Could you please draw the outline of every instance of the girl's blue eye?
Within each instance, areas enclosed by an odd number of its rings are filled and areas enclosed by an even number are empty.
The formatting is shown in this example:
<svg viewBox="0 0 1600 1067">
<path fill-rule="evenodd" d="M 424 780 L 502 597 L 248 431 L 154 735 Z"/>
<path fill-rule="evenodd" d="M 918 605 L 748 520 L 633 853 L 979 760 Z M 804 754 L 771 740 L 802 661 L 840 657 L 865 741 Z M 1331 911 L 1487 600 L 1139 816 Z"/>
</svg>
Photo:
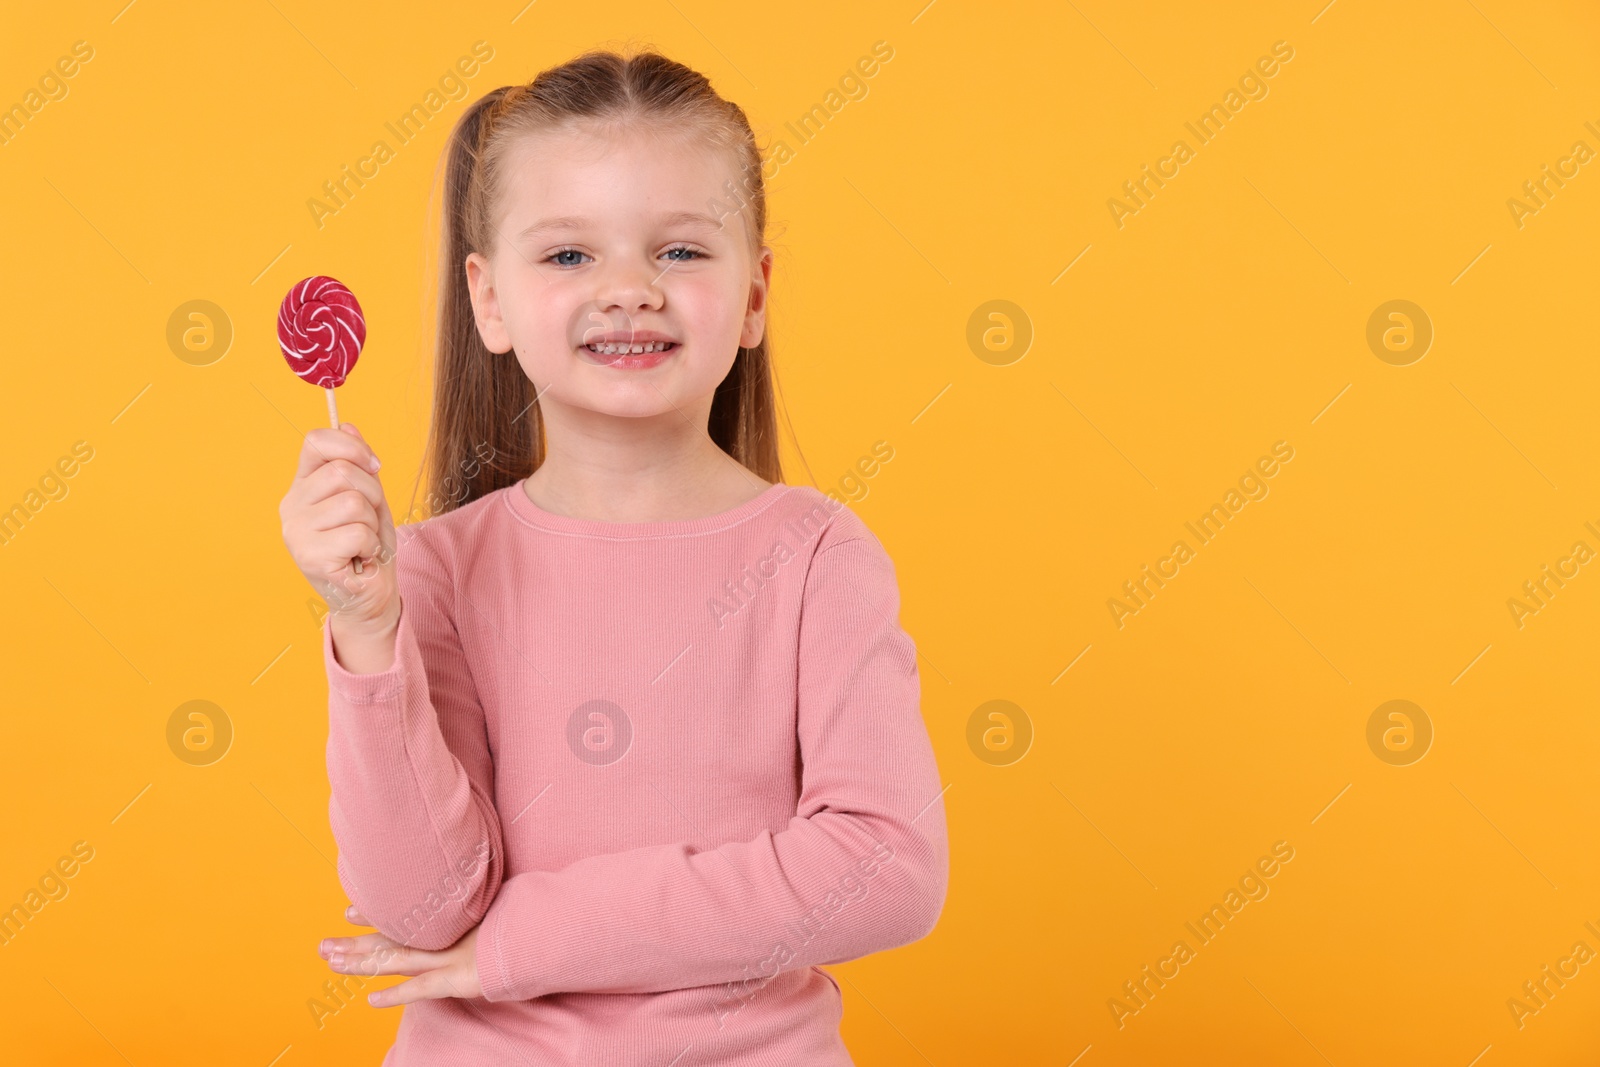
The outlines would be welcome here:
<svg viewBox="0 0 1600 1067">
<path fill-rule="evenodd" d="M 559 250 L 547 257 L 546 262 L 554 262 L 557 266 L 566 267 L 574 267 L 582 264 L 569 260 L 559 258 L 565 256 L 584 256 L 585 254 L 576 249 L 567 248 Z M 672 258 L 669 262 L 680 263 L 690 262 L 695 258 L 705 258 L 706 254 L 686 246 L 674 246 L 662 254 L 667 255 L 674 253 L 687 253 L 687 255 Z"/>
</svg>

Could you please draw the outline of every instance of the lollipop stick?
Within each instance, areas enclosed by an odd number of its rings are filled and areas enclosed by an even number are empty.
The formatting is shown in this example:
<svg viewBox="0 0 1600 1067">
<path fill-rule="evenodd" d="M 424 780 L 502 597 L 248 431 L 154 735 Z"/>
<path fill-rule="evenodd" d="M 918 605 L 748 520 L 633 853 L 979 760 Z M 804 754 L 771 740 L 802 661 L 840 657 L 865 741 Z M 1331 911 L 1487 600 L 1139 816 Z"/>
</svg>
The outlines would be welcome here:
<svg viewBox="0 0 1600 1067">
<path fill-rule="evenodd" d="M 325 387 L 331 425 L 332 429 L 338 429 L 340 425 L 336 404 L 334 387 Z M 363 573 L 363 566 L 360 557 L 353 559 L 353 568 L 355 573 L 359 574 Z"/>
</svg>

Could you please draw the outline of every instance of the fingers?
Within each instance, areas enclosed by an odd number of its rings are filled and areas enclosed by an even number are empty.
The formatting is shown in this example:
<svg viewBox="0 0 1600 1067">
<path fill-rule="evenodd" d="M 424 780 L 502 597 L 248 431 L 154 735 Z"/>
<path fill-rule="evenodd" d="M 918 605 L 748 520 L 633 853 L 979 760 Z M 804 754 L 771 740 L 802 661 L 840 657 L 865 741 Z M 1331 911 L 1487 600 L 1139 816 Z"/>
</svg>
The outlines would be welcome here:
<svg viewBox="0 0 1600 1067">
<path fill-rule="evenodd" d="M 382 539 L 370 520 L 339 525 L 322 533 L 326 542 L 335 553 L 341 567 L 347 565 L 350 560 L 358 558 L 364 560 L 376 558 L 383 550 Z"/>
<path fill-rule="evenodd" d="M 375 925 L 368 921 L 357 911 L 356 907 L 352 904 L 345 911 L 345 917 L 347 921 L 354 925 L 369 926 Z"/>
<path fill-rule="evenodd" d="M 410 979 L 395 986 L 374 991 L 366 997 L 370 1006 L 380 1008 L 398 1006 L 428 999 L 477 997 L 482 994 L 474 976 L 459 974 L 461 944 L 442 951 L 419 950 L 400 945 L 380 933 L 324 939 L 319 946 L 319 954 L 335 972 L 367 976 L 404 975 Z M 345 909 L 345 918 L 352 923 L 368 924 L 353 904 Z"/>
<path fill-rule="evenodd" d="M 348 534 L 359 528 L 368 531 L 370 538 L 375 539 L 378 532 L 377 512 L 365 498 L 353 492 L 347 492 L 335 496 L 312 509 L 304 518 L 304 528 L 311 532 L 324 535 L 332 535 L 342 530 Z"/>
<path fill-rule="evenodd" d="M 362 470 L 376 473 L 379 460 L 352 424 L 343 422 L 339 430 L 319 427 L 308 432 L 305 437 L 300 455 L 296 477 L 305 477 L 322 465 L 337 459 L 345 460 Z"/>
<path fill-rule="evenodd" d="M 377 507 L 362 492 L 346 489 L 297 512 L 296 525 L 308 539 L 314 540 L 319 550 L 342 571 L 352 559 L 380 558 L 384 563 L 392 558 L 395 538 L 386 502 L 379 489 Z"/>
<path fill-rule="evenodd" d="M 385 500 L 380 480 L 373 474 L 347 459 L 337 458 L 321 465 L 308 474 L 300 477 L 299 494 L 303 506 L 313 507 L 342 492 L 354 491 L 364 498 L 374 510 Z"/>
<path fill-rule="evenodd" d="M 420 1000 L 467 996 L 469 992 L 452 981 L 447 970 L 433 970 L 391 987 L 373 992 L 368 997 L 369 1004 L 375 1007 L 389 1007 L 413 1003 Z"/>
<path fill-rule="evenodd" d="M 335 972 L 357 974 L 369 977 L 385 975 L 419 975 L 442 965 L 441 953 L 399 946 L 382 935 L 370 934 L 352 938 L 329 938 L 324 941 L 319 953 Z"/>
</svg>

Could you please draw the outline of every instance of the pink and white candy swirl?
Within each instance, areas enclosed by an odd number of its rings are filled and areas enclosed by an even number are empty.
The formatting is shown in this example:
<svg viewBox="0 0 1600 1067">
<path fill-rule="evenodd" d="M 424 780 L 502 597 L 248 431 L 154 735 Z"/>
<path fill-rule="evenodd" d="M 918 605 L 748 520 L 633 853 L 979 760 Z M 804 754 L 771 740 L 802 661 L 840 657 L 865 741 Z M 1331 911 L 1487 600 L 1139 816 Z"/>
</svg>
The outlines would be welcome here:
<svg viewBox="0 0 1600 1067">
<path fill-rule="evenodd" d="M 342 283 L 329 276 L 313 276 L 303 280 L 291 288 L 282 301 L 277 324 L 278 340 L 286 360 L 295 374 L 304 380 L 320 387 L 335 387 L 342 385 L 358 358 L 366 337 L 364 315 L 354 295 Z"/>
</svg>

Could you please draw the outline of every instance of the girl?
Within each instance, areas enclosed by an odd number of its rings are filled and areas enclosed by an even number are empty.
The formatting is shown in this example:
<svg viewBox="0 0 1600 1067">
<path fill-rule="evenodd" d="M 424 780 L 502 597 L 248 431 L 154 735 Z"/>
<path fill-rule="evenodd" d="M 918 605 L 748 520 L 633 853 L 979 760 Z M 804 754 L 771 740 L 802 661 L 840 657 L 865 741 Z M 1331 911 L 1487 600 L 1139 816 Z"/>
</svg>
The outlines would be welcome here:
<svg viewBox="0 0 1600 1067">
<path fill-rule="evenodd" d="M 880 542 L 842 501 L 781 481 L 766 313 L 772 263 L 759 152 L 745 115 L 697 73 L 660 55 L 595 52 L 483 97 L 459 119 L 447 148 L 437 375 L 428 463 L 439 513 L 396 530 L 376 473 L 379 461 L 354 425 L 310 431 L 282 509 L 284 538 L 297 565 L 330 603 L 322 640 L 330 694 L 330 815 L 351 921 L 379 932 L 322 942 L 322 955 L 339 974 L 413 976 L 367 997 L 374 1006 L 406 1005 L 386 1067 L 483 1064 L 850 1065 L 840 1034 L 841 991 L 822 965 L 917 941 L 935 926 L 947 891 L 948 853 L 940 777 L 921 714 L 915 645 L 899 624 L 896 573 Z"/>
</svg>

